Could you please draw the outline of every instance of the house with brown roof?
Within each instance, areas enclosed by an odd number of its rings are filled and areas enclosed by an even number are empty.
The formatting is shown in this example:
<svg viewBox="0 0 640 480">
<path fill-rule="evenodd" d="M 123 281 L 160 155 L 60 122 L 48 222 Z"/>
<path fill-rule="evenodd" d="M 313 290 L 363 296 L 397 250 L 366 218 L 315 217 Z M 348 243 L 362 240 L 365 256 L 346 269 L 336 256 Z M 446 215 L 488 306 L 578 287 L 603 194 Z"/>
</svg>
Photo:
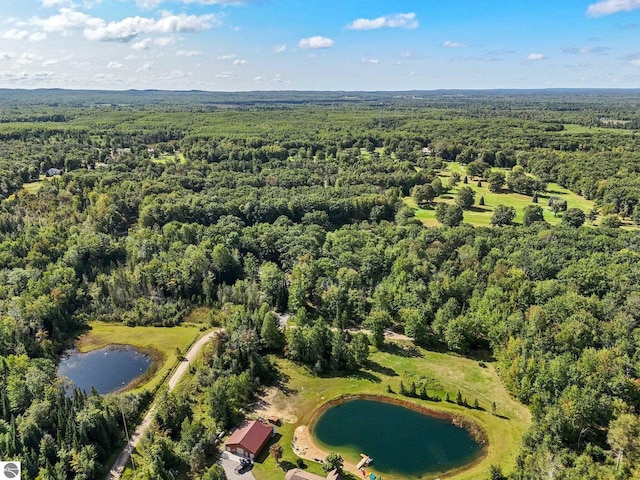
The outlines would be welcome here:
<svg viewBox="0 0 640 480">
<path fill-rule="evenodd" d="M 335 469 L 329 472 L 326 477 L 324 477 L 302 470 L 298 468 L 295 468 L 288 471 L 285 476 L 285 480 L 340 480 L 340 476 L 339 472 Z"/>
<path fill-rule="evenodd" d="M 255 420 L 245 421 L 230 435 L 225 444 L 225 450 L 230 452 L 236 455 L 253 459 L 258 455 L 268 442 L 271 437 L 275 434 L 275 427 L 271 427 Z"/>
</svg>

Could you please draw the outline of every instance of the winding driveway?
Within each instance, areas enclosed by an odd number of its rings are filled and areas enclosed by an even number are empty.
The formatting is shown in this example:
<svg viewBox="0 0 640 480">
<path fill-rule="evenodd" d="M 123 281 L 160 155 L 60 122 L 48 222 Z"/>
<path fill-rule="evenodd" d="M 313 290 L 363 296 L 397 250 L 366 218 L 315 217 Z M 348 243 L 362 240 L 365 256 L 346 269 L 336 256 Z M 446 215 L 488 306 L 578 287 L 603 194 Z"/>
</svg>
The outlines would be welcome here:
<svg viewBox="0 0 640 480">
<path fill-rule="evenodd" d="M 156 402 L 154 402 L 141 423 L 137 426 L 128 443 L 121 452 L 112 466 L 105 480 L 118 480 L 120 479 L 131 452 L 135 449 L 141 439 L 151 424 L 154 415 L 156 410 Z M 194 360 L 204 345 L 220 330 L 216 330 L 208 333 L 196 341 L 187 352 L 167 383 L 169 391 L 172 391 L 189 368 L 190 363 Z"/>
</svg>

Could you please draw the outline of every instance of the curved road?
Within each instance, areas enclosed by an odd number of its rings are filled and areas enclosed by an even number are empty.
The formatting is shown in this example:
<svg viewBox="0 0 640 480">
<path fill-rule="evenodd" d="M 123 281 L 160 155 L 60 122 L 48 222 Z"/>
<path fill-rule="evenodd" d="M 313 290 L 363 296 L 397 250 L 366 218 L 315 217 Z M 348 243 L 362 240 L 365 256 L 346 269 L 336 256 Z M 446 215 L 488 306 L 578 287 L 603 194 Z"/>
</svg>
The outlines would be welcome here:
<svg viewBox="0 0 640 480">
<path fill-rule="evenodd" d="M 111 468 L 109 473 L 106 478 L 108 480 L 119 480 L 126 464 L 129 459 L 130 454 L 136 447 L 140 440 L 151 424 L 156 408 L 155 400 L 142 422 L 138 426 L 125 447 L 119 455 Z M 184 356 L 184 360 L 182 360 L 168 381 L 168 390 L 172 391 L 179 382 L 188 369 L 190 364 L 196 357 L 202 348 L 219 330 L 215 330 L 206 334 L 195 342 Z"/>
</svg>

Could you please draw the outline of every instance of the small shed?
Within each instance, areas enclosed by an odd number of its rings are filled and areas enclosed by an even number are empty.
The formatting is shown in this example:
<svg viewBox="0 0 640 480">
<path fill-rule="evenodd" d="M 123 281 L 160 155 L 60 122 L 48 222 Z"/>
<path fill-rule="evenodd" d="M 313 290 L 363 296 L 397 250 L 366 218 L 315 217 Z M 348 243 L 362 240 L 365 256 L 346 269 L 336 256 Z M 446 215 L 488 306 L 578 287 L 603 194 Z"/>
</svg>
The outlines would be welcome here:
<svg viewBox="0 0 640 480">
<path fill-rule="evenodd" d="M 225 444 L 225 449 L 230 452 L 236 455 L 246 457 L 253 459 L 257 456 L 275 433 L 275 427 L 271 427 L 256 420 L 245 421 L 230 435 Z"/>
</svg>

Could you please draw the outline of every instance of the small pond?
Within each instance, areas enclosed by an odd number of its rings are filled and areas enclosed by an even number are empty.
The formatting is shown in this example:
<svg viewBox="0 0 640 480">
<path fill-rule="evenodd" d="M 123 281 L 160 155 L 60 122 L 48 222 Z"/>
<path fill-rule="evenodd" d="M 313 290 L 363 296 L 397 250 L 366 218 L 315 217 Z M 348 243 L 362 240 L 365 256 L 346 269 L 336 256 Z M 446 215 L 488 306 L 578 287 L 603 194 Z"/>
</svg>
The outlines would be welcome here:
<svg viewBox="0 0 640 480">
<path fill-rule="evenodd" d="M 466 466 L 479 458 L 483 455 L 483 447 L 473 440 L 467 431 L 452 424 L 449 419 L 435 417 L 395 404 L 366 399 L 357 399 L 348 401 L 329 408 L 321 414 L 312 427 L 312 432 L 317 442 L 328 451 L 336 451 L 354 463 L 359 461 L 361 451 L 372 458 L 374 462 L 365 470 L 383 474 L 392 474 L 399 477 L 429 477 Z"/>
<path fill-rule="evenodd" d="M 74 351 L 67 352 L 61 360 L 58 370 L 58 375 L 65 377 L 72 382 L 74 386 L 89 392 L 93 385 L 99 393 L 104 394 L 116 391 L 124 387 L 136 378 L 145 373 L 151 365 L 151 358 L 132 347 L 124 346 L 111 346 L 85 353 Z"/>
</svg>

